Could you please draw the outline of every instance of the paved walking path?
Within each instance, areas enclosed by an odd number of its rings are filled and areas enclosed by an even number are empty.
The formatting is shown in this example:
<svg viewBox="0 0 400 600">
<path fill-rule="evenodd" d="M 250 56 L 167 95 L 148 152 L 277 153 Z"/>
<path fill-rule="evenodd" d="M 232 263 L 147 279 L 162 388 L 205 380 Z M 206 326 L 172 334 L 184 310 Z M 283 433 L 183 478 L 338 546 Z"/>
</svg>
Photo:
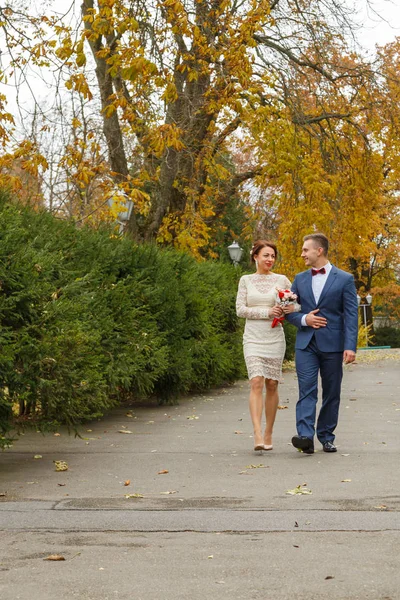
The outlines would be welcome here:
<svg viewBox="0 0 400 600">
<path fill-rule="evenodd" d="M 399 466 L 400 382 L 400 351 L 360 352 L 357 365 L 346 367 L 336 454 L 324 454 L 318 445 L 315 455 L 301 455 L 289 443 L 294 432 L 297 381 L 293 372 L 285 374 L 272 451 L 259 456 L 252 451 L 251 426 L 247 408 L 248 382 L 184 399 L 179 406 L 121 409 L 83 428 L 81 440 L 62 430 L 55 436 L 31 432 L 21 437 L 12 449 L 0 454 L 0 600 L 69 600 L 133 600 L 212 599 L 309 600 L 397 600 L 400 596 L 399 546 L 400 542 L 400 470 Z M 66 461 L 69 470 L 56 473 L 54 461 Z M 62 555 L 66 561 L 43 560 L 53 554 Z M 312 494 L 287 494 L 295 488 Z"/>
</svg>

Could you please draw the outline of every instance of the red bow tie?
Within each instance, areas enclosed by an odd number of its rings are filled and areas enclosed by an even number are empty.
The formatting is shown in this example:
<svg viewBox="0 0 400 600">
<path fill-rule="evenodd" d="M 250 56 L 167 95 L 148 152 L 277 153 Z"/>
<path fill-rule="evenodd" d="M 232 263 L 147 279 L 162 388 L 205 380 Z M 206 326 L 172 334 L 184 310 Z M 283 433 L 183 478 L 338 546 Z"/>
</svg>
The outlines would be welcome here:
<svg viewBox="0 0 400 600">
<path fill-rule="evenodd" d="M 319 274 L 325 274 L 326 272 L 325 266 L 320 269 L 316 269 L 312 268 L 311 270 L 312 276 Z"/>
</svg>

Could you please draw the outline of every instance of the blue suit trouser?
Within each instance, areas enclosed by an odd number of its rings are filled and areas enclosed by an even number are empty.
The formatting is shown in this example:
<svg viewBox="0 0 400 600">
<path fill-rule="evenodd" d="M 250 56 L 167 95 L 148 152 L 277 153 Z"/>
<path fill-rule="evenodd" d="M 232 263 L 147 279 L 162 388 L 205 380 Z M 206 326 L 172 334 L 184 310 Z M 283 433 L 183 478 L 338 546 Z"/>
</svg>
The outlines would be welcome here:
<svg viewBox="0 0 400 600">
<path fill-rule="evenodd" d="M 313 439 L 315 434 L 316 410 L 318 398 L 318 373 L 320 373 L 322 385 L 322 405 L 318 416 L 316 432 L 321 444 L 328 441 L 333 442 L 335 438 L 334 431 L 338 422 L 341 385 L 343 373 L 343 352 L 321 352 L 318 348 L 314 335 L 306 349 L 296 349 L 296 369 L 298 378 L 299 394 L 299 399 L 296 406 L 296 421 L 298 435 Z"/>
</svg>

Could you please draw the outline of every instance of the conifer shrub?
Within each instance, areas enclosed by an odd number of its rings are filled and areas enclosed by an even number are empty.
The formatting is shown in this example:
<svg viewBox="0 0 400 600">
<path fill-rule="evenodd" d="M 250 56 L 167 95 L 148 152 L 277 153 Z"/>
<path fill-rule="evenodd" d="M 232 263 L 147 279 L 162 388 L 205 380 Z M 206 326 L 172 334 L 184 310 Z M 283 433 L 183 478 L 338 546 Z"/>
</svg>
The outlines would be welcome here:
<svg viewBox="0 0 400 600">
<path fill-rule="evenodd" d="M 134 245 L 130 239 L 116 237 L 110 229 L 78 229 L 72 224 L 57 219 L 47 212 L 37 213 L 9 202 L 3 195 L 0 199 L 0 445 L 5 445 L 11 430 L 30 422 L 42 430 L 64 423 L 74 428 L 80 423 L 100 416 L 122 400 L 155 397 L 162 401 L 171 401 L 184 392 L 203 389 L 237 379 L 245 374 L 242 351 L 242 325 L 234 314 L 238 274 L 231 265 L 209 262 L 199 263 L 186 254 L 152 245 Z"/>
</svg>

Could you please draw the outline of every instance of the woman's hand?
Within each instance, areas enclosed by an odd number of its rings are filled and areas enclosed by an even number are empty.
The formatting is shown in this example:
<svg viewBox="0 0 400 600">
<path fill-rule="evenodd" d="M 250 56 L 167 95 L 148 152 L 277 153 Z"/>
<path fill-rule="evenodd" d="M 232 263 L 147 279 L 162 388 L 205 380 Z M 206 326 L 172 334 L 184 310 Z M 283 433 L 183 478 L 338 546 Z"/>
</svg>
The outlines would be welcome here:
<svg viewBox="0 0 400 600">
<path fill-rule="evenodd" d="M 269 316 L 279 318 L 283 316 L 283 312 L 281 307 L 279 306 L 275 306 L 269 310 Z"/>
<path fill-rule="evenodd" d="M 284 314 L 289 314 L 295 311 L 295 304 L 293 303 L 286 305 L 282 307 L 282 310 Z"/>
</svg>

